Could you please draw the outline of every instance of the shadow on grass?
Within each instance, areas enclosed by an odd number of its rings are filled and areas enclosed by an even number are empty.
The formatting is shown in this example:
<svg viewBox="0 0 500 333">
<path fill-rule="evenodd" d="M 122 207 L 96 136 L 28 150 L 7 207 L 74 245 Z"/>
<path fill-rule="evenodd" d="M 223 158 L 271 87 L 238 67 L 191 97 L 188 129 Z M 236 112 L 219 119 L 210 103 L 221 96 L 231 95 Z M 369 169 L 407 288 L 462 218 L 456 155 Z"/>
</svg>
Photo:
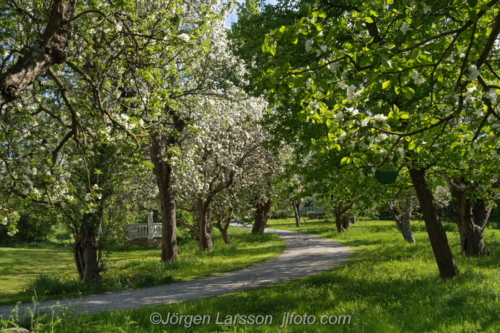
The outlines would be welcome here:
<svg viewBox="0 0 500 333">
<path fill-rule="evenodd" d="M 112 327 L 127 328 L 127 332 L 187 332 L 376 332 L 500 332 L 498 316 L 500 309 L 500 282 L 497 269 L 491 269 L 492 265 L 498 267 L 500 260 L 497 256 L 471 259 L 460 255 L 455 255 L 462 276 L 446 281 L 440 279 L 427 236 L 418 225 L 415 231 L 418 244 L 407 244 L 394 225 L 380 226 L 366 224 L 366 228 L 352 228 L 346 232 L 339 234 L 329 229 L 319 230 L 313 227 L 306 230 L 317 235 L 326 235 L 348 246 L 353 250 L 351 260 L 342 266 L 323 273 L 293 281 L 243 292 L 162 306 L 147 307 L 130 311 L 106 312 L 97 315 L 76 317 L 61 324 L 68 326 L 60 331 L 69 331 L 76 327 L 85 328 L 85 332 L 100 332 Z M 286 312 L 293 312 L 298 315 L 309 314 L 319 318 L 323 315 L 351 315 L 351 324 L 330 326 L 320 325 L 290 325 L 280 328 L 283 316 Z M 209 315 L 212 319 L 211 325 L 194 325 L 188 328 L 178 325 L 152 325 L 149 318 L 154 311 L 164 315 L 168 313 Z M 268 326 L 250 325 L 215 325 L 214 321 L 218 313 L 222 316 L 239 314 L 252 315 L 273 315 L 273 324 Z M 500 245 L 497 233 L 488 237 L 487 246 L 495 253 L 500 253 Z M 453 232 L 450 242 L 453 248 L 458 249 L 458 238 Z M 126 325 L 131 322 L 137 322 L 130 328 Z M 292 231 L 289 223 L 282 225 Z M 279 229 L 278 223 L 269 226 Z"/>
</svg>

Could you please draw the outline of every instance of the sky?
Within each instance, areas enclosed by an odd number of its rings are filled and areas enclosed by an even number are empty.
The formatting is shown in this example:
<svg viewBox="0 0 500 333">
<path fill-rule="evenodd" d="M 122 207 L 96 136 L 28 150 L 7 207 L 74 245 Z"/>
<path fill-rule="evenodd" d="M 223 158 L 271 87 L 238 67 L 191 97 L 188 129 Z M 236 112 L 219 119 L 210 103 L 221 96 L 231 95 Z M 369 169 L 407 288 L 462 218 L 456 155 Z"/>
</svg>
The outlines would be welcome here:
<svg viewBox="0 0 500 333">
<path fill-rule="evenodd" d="M 225 25 L 230 28 L 232 23 L 237 21 L 237 15 L 235 11 L 234 13 L 229 16 L 225 23 Z M 276 4 L 276 0 L 266 0 L 265 3 L 268 4 Z M 238 2 L 242 2 L 245 0 L 238 0 Z"/>
</svg>

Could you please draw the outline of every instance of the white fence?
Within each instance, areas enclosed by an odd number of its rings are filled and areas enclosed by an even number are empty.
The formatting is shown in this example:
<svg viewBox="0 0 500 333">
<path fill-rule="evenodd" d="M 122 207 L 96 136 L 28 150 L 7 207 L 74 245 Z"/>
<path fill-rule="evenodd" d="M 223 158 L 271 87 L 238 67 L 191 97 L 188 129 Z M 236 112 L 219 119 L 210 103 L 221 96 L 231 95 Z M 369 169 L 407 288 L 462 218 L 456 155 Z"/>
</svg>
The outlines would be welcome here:
<svg viewBox="0 0 500 333">
<path fill-rule="evenodd" d="M 146 239 L 161 238 L 162 228 L 162 223 L 154 223 L 150 224 L 142 223 L 134 223 L 132 224 L 128 224 L 127 235 L 129 239 Z"/>
</svg>

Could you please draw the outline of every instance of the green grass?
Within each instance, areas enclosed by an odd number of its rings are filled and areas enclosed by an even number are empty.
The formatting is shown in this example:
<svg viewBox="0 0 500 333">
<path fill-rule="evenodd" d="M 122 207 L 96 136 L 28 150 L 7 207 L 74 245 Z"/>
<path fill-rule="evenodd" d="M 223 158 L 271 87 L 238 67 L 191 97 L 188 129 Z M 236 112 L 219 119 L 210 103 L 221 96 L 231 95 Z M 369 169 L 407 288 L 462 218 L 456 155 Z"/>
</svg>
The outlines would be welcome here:
<svg viewBox="0 0 500 333">
<path fill-rule="evenodd" d="M 500 276 L 498 272 L 500 265 L 500 231 L 489 228 L 486 232 L 486 244 L 492 256 L 480 258 L 468 258 L 459 254 L 458 234 L 454 225 L 445 225 L 462 276 L 446 281 L 440 279 L 431 249 L 422 223 L 415 223 L 413 227 L 417 244 L 405 243 L 392 222 L 361 221 L 342 234 L 335 232 L 333 224 L 319 221 L 306 221 L 300 229 L 293 226 L 293 220 L 270 221 L 269 226 L 278 229 L 298 230 L 337 240 L 349 246 L 353 252 L 348 263 L 321 274 L 277 285 L 242 292 L 161 306 L 155 306 L 126 311 L 106 312 L 94 315 L 74 316 L 68 314 L 54 326 L 54 332 L 240 332 L 385 332 L 500 332 Z M 280 329 L 283 314 L 288 313 L 314 315 L 318 320 L 324 315 L 332 316 L 351 315 L 351 324 L 337 325 L 287 325 Z M 174 314 L 210 316 L 211 324 L 173 325 L 152 325 L 150 317 L 155 311 L 165 318 L 168 313 Z M 273 316 L 273 323 L 269 325 L 233 325 L 215 324 L 217 313 L 222 319 L 227 315 L 254 315 Z M 42 332 L 49 331 L 50 317 L 38 320 Z"/>
<path fill-rule="evenodd" d="M 35 295 L 38 300 L 65 298 L 82 294 L 97 293 L 124 289 L 150 286 L 200 278 L 246 267 L 279 255 L 284 249 L 285 243 L 275 234 L 267 234 L 256 236 L 251 235 L 249 230 L 238 228 L 229 228 L 232 244 L 225 245 L 218 233 L 214 233 L 214 251 L 199 251 L 197 241 L 192 241 L 180 246 L 178 263 L 163 263 L 159 262 L 160 248 L 141 248 L 135 245 L 134 250 L 112 252 L 106 271 L 102 273 L 104 285 L 98 288 L 79 282 L 71 250 L 60 247 L 46 246 L 50 248 L 0 248 L 0 304 L 14 304 L 19 301 L 30 302 Z"/>
</svg>

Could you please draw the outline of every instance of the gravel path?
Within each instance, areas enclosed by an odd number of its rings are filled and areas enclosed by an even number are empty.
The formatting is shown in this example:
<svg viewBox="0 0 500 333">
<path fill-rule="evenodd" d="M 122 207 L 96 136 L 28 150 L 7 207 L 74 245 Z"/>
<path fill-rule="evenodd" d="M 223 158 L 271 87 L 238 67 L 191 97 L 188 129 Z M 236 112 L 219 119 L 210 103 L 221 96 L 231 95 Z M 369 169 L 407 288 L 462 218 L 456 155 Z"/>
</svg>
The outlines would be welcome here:
<svg viewBox="0 0 500 333">
<path fill-rule="evenodd" d="M 58 303 L 62 306 L 72 306 L 77 313 L 92 313 L 110 310 L 130 309 L 148 305 L 163 304 L 234 292 L 274 284 L 315 274 L 327 270 L 344 262 L 349 256 L 348 248 L 340 244 L 324 238 L 313 235 L 281 230 L 266 229 L 266 232 L 276 232 L 286 241 L 286 249 L 281 255 L 262 263 L 239 270 L 211 277 L 165 285 L 106 294 L 92 295 L 74 299 L 41 302 L 36 308 L 36 312 L 46 310 Z M 0 317 L 7 318 L 14 306 L 0 306 Z M 26 311 L 28 307 L 33 311 L 33 304 L 21 304 L 21 312 Z"/>
</svg>

